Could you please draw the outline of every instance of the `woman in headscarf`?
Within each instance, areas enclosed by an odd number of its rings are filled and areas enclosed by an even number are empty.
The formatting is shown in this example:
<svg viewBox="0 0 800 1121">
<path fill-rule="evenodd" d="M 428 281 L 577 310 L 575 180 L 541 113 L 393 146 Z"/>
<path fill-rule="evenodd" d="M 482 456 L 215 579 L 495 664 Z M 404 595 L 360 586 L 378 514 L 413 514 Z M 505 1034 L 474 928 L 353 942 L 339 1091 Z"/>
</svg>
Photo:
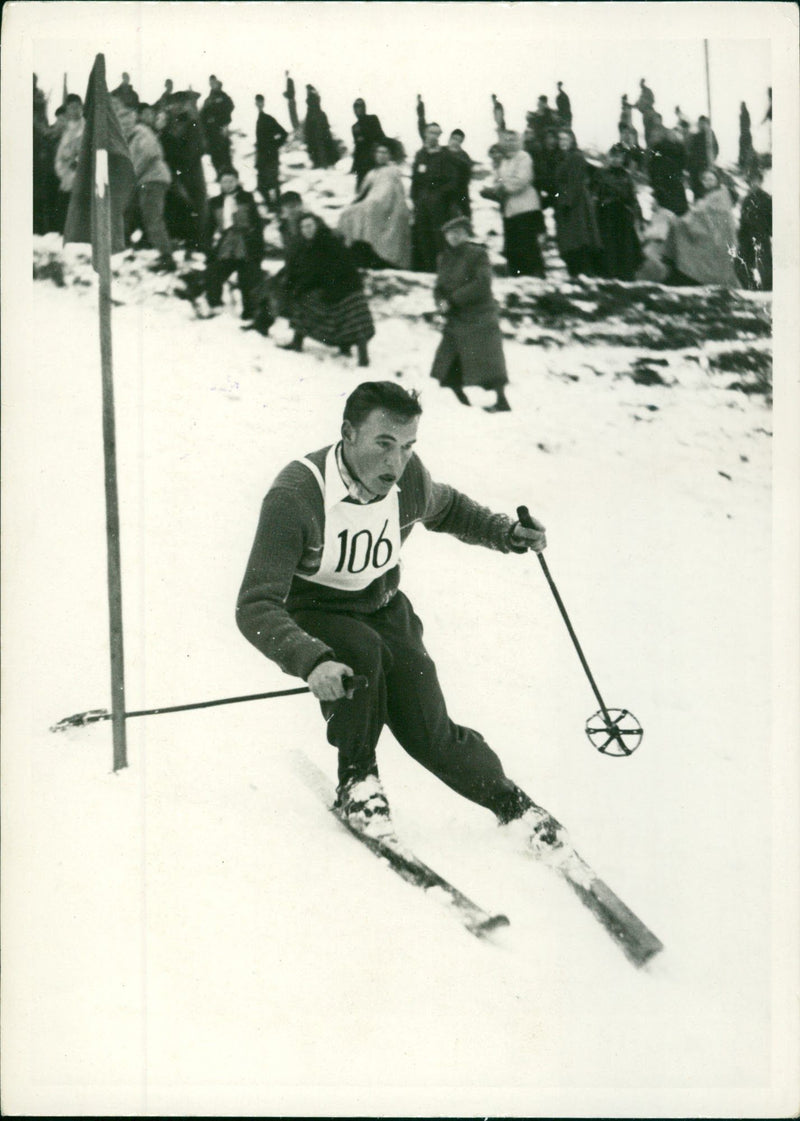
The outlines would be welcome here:
<svg viewBox="0 0 800 1121">
<path fill-rule="evenodd" d="M 561 129 L 558 133 L 558 140 L 561 157 L 555 170 L 555 210 L 558 249 L 571 277 L 594 274 L 601 244 L 590 186 L 590 168 L 577 146 L 575 135 L 570 129 Z"/>
<path fill-rule="evenodd" d="M 730 193 L 715 171 L 707 169 L 700 174 L 705 195 L 693 204 L 685 215 L 672 219 L 664 247 L 664 260 L 672 270 L 666 282 L 680 285 L 709 284 L 737 287 L 737 280 L 733 260 L 737 242 L 736 230 Z"/>
<path fill-rule="evenodd" d="M 409 270 L 411 263 L 411 240 L 409 212 L 399 168 L 392 162 L 389 144 L 379 142 L 374 149 L 375 167 L 367 172 L 354 203 L 342 211 L 338 224 L 338 230 L 347 246 L 352 248 L 355 258 L 367 267 L 391 267 Z"/>
<path fill-rule="evenodd" d="M 443 387 L 452 389 L 459 401 L 466 406 L 472 404 L 464 391 L 465 386 L 478 386 L 496 391 L 496 402 L 485 410 L 492 413 L 510 411 L 510 406 L 505 395 L 505 386 L 508 382 L 497 309 L 491 290 L 491 267 L 488 254 L 483 247 L 470 241 L 472 234 L 469 218 L 461 216 L 451 220 L 441 227 L 447 246 L 437 259 L 437 277 L 434 293 L 438 309 L 445 317 L 445 327 L 435 356 L 431 374 Z"/>
<path fill-rule="evenodd" d="M 369 366 L 367 343 L 374 334 L 374 324 L 363 293 L 360 275 L 347 249 L 319 217 L 305 212 L 299 222 L 300 236 L 290 250 L 285 269 L 285 280 L 290 322 L 294 332 L 293 340 L 284 348 L 301 351 L 305 337 L 309 336 L 346 354 L 355 345 L 358 351 L 358 366 Z"/>
</svg>

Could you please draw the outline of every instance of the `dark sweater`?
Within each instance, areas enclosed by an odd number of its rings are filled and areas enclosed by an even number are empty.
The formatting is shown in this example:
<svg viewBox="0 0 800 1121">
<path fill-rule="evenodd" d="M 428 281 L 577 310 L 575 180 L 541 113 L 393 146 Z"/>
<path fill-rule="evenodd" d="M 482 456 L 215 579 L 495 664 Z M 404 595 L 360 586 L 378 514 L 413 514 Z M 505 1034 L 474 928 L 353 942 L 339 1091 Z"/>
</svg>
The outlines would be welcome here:
<svg viewBox="0 0 800 1121">
<path fill-rule="evenodd" d="M 237 623 L 245 637 L 286 672 L 304 679 L 318 663 L 335 653 L 323 642 L 304 631 L 292 618 L 292 612 L 308 609 L 369 615 L 387 605 L 398 590 L 400 571 L 399 564 L 356 593 L 334 589 L 302 578 L 318 571 L 322 554 L 325 516 L 321 489 L 308 467 L 296 460 L 281 471 L 264 499 L 256 535 L 237 602 Z M 435 482 L 415 453 L 409 461 L 398 486 L 401 539 L 403 543 L 418 521 L 432 531 L 449 533 L 468 544 L 477 544 L 506 553 L 520 551 L 509 545 L 513 519 L 486 509 L 448 485 Z M 325 474 L 328 447 L 306 456 Z"/>
</svg>

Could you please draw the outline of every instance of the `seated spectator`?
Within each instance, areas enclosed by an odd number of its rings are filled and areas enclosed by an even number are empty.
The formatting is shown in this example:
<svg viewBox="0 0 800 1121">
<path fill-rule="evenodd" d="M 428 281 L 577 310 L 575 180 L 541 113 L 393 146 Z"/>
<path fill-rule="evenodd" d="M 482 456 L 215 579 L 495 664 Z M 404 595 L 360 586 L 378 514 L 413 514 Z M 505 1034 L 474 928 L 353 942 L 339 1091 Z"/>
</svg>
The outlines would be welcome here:
<svg viewBox="0 0 800 1121">
<path fill-rule="evenodd" d="M 232 273 L 236 271 L 242 300 L 242 319 L 254 320 L 257 313 L 256 296 L 261 280 L 261 262 L 263 255 L 262 222 L 253 196 L 240 186 L 238 172 L 232 167 L 221 168 L 219 178 L 220 194 L 210 200 L 208 211 L 207 246 L 206 296 L 210 309 L 221 307 L 223 283 Z"/>
<path fill-rule="evenodd" d="M 137 109 L 130 104 L 114 95 L 111 101 L 129 150 L 136 180 L 135 193 L 129 204 L 126 222 L 129 231 L 135 227 L 135 223 L 140 222 L 150 246 L 160 252 L 155 268 L 160 271 L 174 271 L 176 267 L 172 252 L 172 245 L 164 219 L 165 201 L 172 177 L 160 144 L 152 129 L 138 120 Z"/>
<path fill-rule="evenodd" d="M 622 144 L 614 144 L 608 154 L 608 165 L 598 173 L 596 185 L 597 216 L 602 248 L 600 276 L 632 282 L 643 259 L 642 251 L 636 227 L 641 220 L 641 214 L 632 177 L 625 169 L 626 151 Z"/>
<path fill-rule="evenodd" d="M 772 197 L 762 188 L 763 174 L 757 166 L 751 166 L 747 176 L 749 190 L 741 205 L 736 271 L 743 286 L 749 289 L 772 290 Z"/>
<path fill-rule="evenodd" d="M 290 320 L 294 333 L 293 339 L 283 349 L 301 351 L 305 337 L 309 336 L 329 346 L 338 347 L 341 353 L 348 354 L 354 345 L 358 348 L 358 366 L 369 366 L 367 343 L 374 334 L 374 324 L 362 290 L 361 278 L 348 250 L 319 217 L 305 212 L 300 219 L 300 238 L 293 246 L 288 256 L 285 273 L 286 292 L 290 309 Z"/>
<path fill-rule="evenodd" d="M 555 181 L 556 191 L 555 211 L 558 249 L 571 278 L 583 274 L 592 276 L 596 272 L 601 244 L 591 186 L 590 169 L 582 153 L 578 150 L 575 135 L 571 130 L 563 129 L 558 132 L 559 147 L 562 157 L 556 169 Z"/>
<path fill-rule="evenodd" d="M 736 245 L 736 231 L 730 194 L 713 170 L 707 169 L 702 175 L 703 198 L 694 203 L 684 216 L 673 218 L 664 247 L 664 259 L 671 270 L 666 282 L 679 285 L 712 284 L 733 287 L 737 284 L 732 255 Z"/>
<path fill-rule="evenodd" d="M 354 203 L 342 211 L 339 219 L 338 230 L 346 245 L 352 248 L 355 261 L 364 267 L 391 267 L 409 269 L 411 262 L 411 238 L 408 206 L 399 169 L 391 161 L 389 149 L 384 142 L 375 146 L 375 167 L 367 172 Z"/>
</svg>

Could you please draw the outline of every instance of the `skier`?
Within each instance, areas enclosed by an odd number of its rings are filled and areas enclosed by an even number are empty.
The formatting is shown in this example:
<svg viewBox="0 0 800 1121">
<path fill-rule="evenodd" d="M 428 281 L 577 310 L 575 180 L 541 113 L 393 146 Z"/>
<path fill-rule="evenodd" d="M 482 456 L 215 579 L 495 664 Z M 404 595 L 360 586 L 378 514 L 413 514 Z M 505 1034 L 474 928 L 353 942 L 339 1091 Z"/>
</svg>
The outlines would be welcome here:
<svg viewBox="0 0 800 1121">
<path fill-rule="evenodd" d="M 293 462 L 281 471 L 266 496 L 237 604 L 237 624 L 248 641 L 288 673 L 306 680 L 327 722 L 327 740 L 339 750 L 337 805 L 347 823 L 374 838 L 394 836 L 387 799 L 379 779 L 375 751 L 384 723 L 411 756 L 461 795 L 491 810 L 536 856 L 561 852 L 568 836 L 562 826 L 506 776 L 499 758 L 478 732 L 450 720 L 433 663 L 422 642 L 422 624 L 399 587 L 401 546 L 415 524 L 505 553 L 541 552 L 546 544 L 544 526 L 534 519 L 532 529 L 483 507 L 448 485 L 434 482 L 414 450 L 421 409 L 417 396 L 393 382 L 362 382 L 345 401 L 340 441 Z M 368 687 L 354 691 L 348 677 L 366 675 Z"/>
</svg>

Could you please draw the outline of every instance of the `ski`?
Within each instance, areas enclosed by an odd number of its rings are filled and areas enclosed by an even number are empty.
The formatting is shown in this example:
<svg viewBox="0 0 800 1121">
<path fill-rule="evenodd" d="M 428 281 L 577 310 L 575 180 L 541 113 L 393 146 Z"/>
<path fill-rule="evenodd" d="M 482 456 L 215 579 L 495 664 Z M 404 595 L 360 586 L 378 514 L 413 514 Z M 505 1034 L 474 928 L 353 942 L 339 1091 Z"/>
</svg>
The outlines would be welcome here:
<svg viewBox="0 0 800 1121">
<path fill-rule="evenodd" d="M 560 858 L 555 856 L 549 863 L 571 887 L 584 905 L 590 910 L 634 965 L 642 967 L 664 948 L 661 942 L 597 875 L 593 870 L 574 849 L 569 848 Z"/>
<path fill-rule="evenodd" d="M 435 896 L 472 935 L 482 938 L 494 930 L 509 925 L 509 920 L 505 915 L 489 913 L 469 898 L 438 873 L 425 864 L 393 836 L 378 840 L 355 829 L 335 807 L 331 807 L 331 811 L 344 828 L 387 865 L 405 881 Z"/>
</svg>

